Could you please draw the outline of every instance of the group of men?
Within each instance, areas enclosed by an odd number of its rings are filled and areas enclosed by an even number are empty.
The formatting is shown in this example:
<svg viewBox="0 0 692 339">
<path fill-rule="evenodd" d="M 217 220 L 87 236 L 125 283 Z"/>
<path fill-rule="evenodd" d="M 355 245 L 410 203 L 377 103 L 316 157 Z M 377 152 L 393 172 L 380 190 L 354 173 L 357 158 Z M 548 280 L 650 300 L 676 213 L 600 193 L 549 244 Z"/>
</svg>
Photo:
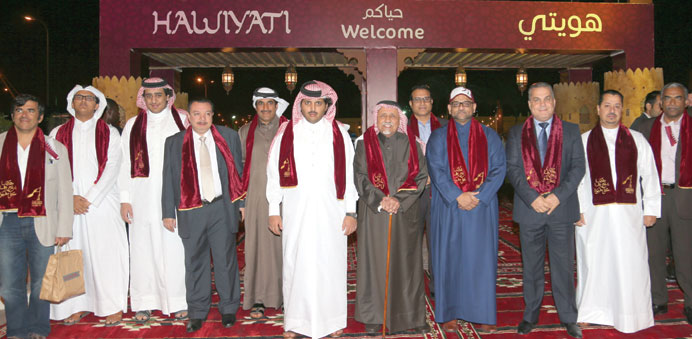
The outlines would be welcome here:
<svg viewBox="0 0 692 339">
<path fill-rule="evenodd" d="M 135 322 L 152 321 L 152 309 L 187 321 L 188 333 L 201 329 L 211 307 L 212 268 L 224 327 L 233 326 L 240 303 L 240 281 L 236 251 L 238 222 L 245 221 L 244 307 L 254 319 L 264 318 L 265 308 L 284 309 L 284 338 L 341 336 L 347 320 L 347 237 L 357 231 L 357 277 L 355 317 L 369 332 L 390 331 L 427 332 L 424 297 L 423 238 L 427 236 L 431 295 L 435 296 L 435 314 L 445 331 L 456 331 L 458 318 L 477 324 L 480 331 L 494 332 L 496 323 L 496 282 L 499 214 L 497 193 L 506 177 L 514 188 L 514 220 L 520 224 L 525 311 L 517 333 L 528 334 L 537 324 L 544 292 L 544 258 L 548 245 L 553 296 L 560 319 L 570 337 L 582 337 L 578 323 L 608 324 L 623 332 L 635 332 L 653 325 L 653 315 L 667 311 L 665 252 L 670 232 L 678 282 L 685 295 L 684 314 L 692 324 L 692 261 L 688 188 L 692 188 L 692 122 L 684 110 L 688 89 L 677 83 L 668 84 L 647 108 L 655 112 L 657 103 L 663 114 L 640 121 L 640 133 L 621 125 L 623 98 L 617 90 L 602 92 L 597 108 L 600 124 L 581 136 L 578 127 L 555 116 L 556 99 L 549 83 L 535 83 L 528 89 L 531 117 L 511 130 L 504 149 L 500 135 L 474 118 L 477 106 L 472 90 L 459 86 L 448 95 L 449 122 L 432 115 L 433 96 L 428 86 L 413 87 L 409 103 L 414 111 L 409 121 L 396 101 L 381 100 L 368 115 L 366 132 L 352 144 L 347 126 L 336 120 L 337 93 L 326 83 L 311 80 L 302 85 L 291 109 L 291 121 L 282 116 L 290 104 L 267 86 L 256 89 L 251 100 L 257 115 L 238 132 L 213 124 L 214 104 L 206 98 L 190 100 L 187 112 L 174 108 L 175 92 L 162 78 L 144 80 L 137 97 L 138 114 L 127 122 L 121 134 L 102 119 L 107 99 L 97 88 L 77 86 L 68 94 L 67 109 L 73 117 L 45 137 L 38 125 L 43 118 L 43 107 L 35 96 L 19 95 L 12 103 L 13 128 L 0 135 L 0 211 L 0 284 L 8 315 L 8 337 L 43 338 L 50 332 L 49 317 L 72 325 L 90 313 L 103 318 L 105 326 L 117 326 L 127 308 L 128 291 Z M 69 248 L 83 250 L 85 294 L 51 306 L 38 298 L 48 255 L 69 241 Z M 31 278 L 31 296 L 27 305 L 25 279 L 28 266 Z M 574 287 L 574 252 L 577 257 L 578 286 Z"/>
</svg>

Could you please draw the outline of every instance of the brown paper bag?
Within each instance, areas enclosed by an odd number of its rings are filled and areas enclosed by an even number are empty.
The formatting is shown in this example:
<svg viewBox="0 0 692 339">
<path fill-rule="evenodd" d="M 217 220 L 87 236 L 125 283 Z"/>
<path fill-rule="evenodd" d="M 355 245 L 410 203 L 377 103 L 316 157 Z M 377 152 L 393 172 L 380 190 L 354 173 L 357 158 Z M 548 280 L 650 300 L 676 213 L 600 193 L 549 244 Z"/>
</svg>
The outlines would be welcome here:
<svg viewBox="0 0 692 339">
<path fill-rule="evenodd" d="M 80 295 L 85 293 L 83 273 L 83 262 L 81 250 L 72 250 L 62 251 L 58 247 L 58 252 L 50 256 L 42 282 L 42 286 L 40 295 L 40 299 L 55 303 L 59 303 L 74 296 Z"/>
</svg>

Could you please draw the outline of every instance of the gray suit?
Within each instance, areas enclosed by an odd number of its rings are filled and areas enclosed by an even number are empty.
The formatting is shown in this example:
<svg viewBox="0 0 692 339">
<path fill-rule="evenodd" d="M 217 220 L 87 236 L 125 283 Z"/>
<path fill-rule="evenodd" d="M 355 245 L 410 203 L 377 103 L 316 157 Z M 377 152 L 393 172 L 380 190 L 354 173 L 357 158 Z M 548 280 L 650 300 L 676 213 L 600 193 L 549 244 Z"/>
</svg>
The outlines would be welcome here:
<svg viewBox="0 0 692 339">
<path fill-rule="evenodd" d="M 72 238 L 72 227 L 74 215 L 73 204 L 73 193 L 71 172 L 67 149 L 64 145 L 54 139 L 46 136 L 46 140 L 55 150 L 59 159 L 55 161 L 47 152 L 45 158 L 45 188 L 44 203 L 46 211 L 46 217 L 35 217 L 34 222 L 36 234 L 40 242 L 44 246 L 53 246 L 55 242 L 56 237 Z M 5 132 L 0 135 L 0 150 L 2 150 L 6 138 L 7 132 Z M 3 215 L 4 214 L 0 213 L 0 226 L 2 225 Z"/>
<path fill-rule="evenodd" d="M 684 294 L 684 307 L 692 307 L 692 189 L 682 189 L 677 187 L 671 189 L 663 188 L 661 218 L 651 227 L 647 228 L 647 242 L 649 254 L 649 261 L 653 304 L 658 305 L 665 305 L 668 301 L 668 293 L 666 285 L 666 249 L 669 239 L 671 242 L 677 280 L 680 287 Z M 677 183 L 680 177 L 681 147 L 677 147 L 675 161 L 675 178 Z M 641 131 L 648 140 L 655 119 L 650 119 L 642 124 Z M 665 133 L 662 133 L 662 142 L 668 142 Z"/>
<path fill-rule="evenodd" d="M 641 128 L 643 123 L 651 119 L 646 114 L 642 113 L 639 117 L 636 118 L 630 126 L 630 130 L 631 129 L 642 132 L 641 131 Z"/>
<path fill-rule="evenodd" d="M 214 262 L 215 284 L 220 298 L 218 307 L 221 314 L 236 314 L 240 300 L 239 277 L 236 250 L 236 234 L 238 230 L 239 208 L 244 206 L 242 201 L 232 203 L 228 189 L 227 167 L 223 157 L 218 148 L 215 149 L 222 190 L 222 198 L 198 208 L 189 210 L 177 210 L 181 196 L 180 190 L 183 140 L 186 131 L 182 131 L 167 138 L 165 145 L 162 196 L 162 218 L 177 218 L 178 232 L 182 240 L 185 251 L 185 267 L 186 297 L 190 319 L 206 319 L 211 303 L 211 269 L 210 248 Z M 242 173 L 242 156 L 238 134 L 234 130 L 221 126 L 216 127 L 225 140 L 231 151 L 238 174 Z M 190 177 L 183 180 L 196 180 Z"/>
<path fill-rule="evenodd" d="M 507 154 L 507 178 L 514 187 L 514 198 L 513 219 L 520 224 L 520 237 L 522 248 L 523 274 L 523 291 L 525 303 L 524 320 L 533 323 L 537 322 L 544 291 L 544 261 L 547 239 L 550 258 L 550 269 L 553 294 L 561 322 L 566 323 L 576 323 L 577 311 L 575 300 L 574 275 L 574 223 L 580 219 L 577 187 L 585 173 L 585 158 L 579 129 L 577 125 L 563 121 L 563 139 L 560 178 L 559 185 L 552 191 L 558 198 L 561 204 L 550 214 L 538 213 L 531 207 L 531 203 L 539 196 L 538 192 L 529 186 L 524 169 L 521 148 L 521 139 L 522 125 L 513 126 L 509 134 L 506 148 Z"/>
</svg>

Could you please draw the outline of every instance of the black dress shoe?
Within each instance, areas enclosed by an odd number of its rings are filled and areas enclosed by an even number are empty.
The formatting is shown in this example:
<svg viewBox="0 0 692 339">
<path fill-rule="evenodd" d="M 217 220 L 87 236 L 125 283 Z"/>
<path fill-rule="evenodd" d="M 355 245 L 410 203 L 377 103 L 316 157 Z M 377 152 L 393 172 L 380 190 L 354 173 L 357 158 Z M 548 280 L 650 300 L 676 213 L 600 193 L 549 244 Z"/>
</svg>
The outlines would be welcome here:
<svg viewBox="0 0 692 339">
<path fill-rule="evenodd" d="M 691 326 L 692 324 L 692 307 L 688 307 L 690 306 L 683 308 L 683 314 L 685 315 L 687 323 L 688 322 Z"/>
<path fill-rule="evenodd" d="M 564 326 L 569 336 L 573 337 L 574 338 L 582 338 L 582 332 L 580 327 L 575 323 L 562 323 L 562 326 Z"/>
<path fill-rule="evenodd" d="M 517 333 L 521 335 L 524 335 L 530 333 L 533 329 L 535 327 L 536 323 L 532 323 L 525 320 L 521 320 L 523 321 L 518 325 L 517 329 Z"/>
<path fill-rule="evenodd" d="M 234 324 L 236 320 L 236 315 L 234 314 L 222 314 L 222 323 L 223 327 L 228 328 L 234 325 Z"/>
<path fill-rule="evenodd" d="M 657 305 L 654 304 L 652 307 L 653 311 L 653 315 L 664 314 L 668 312 L 668 308 L 667 304 Z"/>
<path fill-rule="evenodd" d="M 202 327 L 203 320 L 201 319 L 190 319 L 187 324 L 186 329 L 189 334 L 198 330 Z"/>
</svg>

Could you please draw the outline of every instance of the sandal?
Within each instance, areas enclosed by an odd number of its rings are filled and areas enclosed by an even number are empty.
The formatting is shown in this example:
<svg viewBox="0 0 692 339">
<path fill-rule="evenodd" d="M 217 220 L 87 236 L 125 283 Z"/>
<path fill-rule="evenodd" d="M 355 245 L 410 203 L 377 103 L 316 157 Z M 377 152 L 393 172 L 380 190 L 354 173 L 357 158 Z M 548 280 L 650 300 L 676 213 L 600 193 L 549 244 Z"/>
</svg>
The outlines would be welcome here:
<svg viewBox="0 0 692 339">
<path fill-rule="evenodd" d="M 259 319 L 264 318 L 265 312 L 265 308 L 263 304 L 254 304 L 251 309 L 250 314 L 250 318 L 255 319 Z"/>
<path fill-rule="evenodd" d="M 74 317 L 74 314 L 63 321 L 63 324 L 67 326 L 70 326 L 76 324 L 81 321 L 84 317 L 88 316 L 91 312 L 84 311 L 84 312 L 79 313 L 79 315 L 78 317 Z"/>
<path fill-rule="evenodd" d="M 341 330 L 338 330 L 329 335 L 329 337 L 333 338 L 337 338 L 341 336 L 342 334 L 343 336 L 343 329 L 339 329 Z"/>
<path fill-rule="evenodd" d="M 105 327 L 111 327 L 116 326 L 121 323 L 122 319 L 123 312 L 121 311 L 114 314 L 107 316 L 105 322 Z"/>
<path fill-rule="evenodd" d="M 287 331 L 283 333 L 283 338 L 291 339 L 292 338 L 296 338 L 297 336 L 298 335 L 294 332 L 290 331 Z"/>
<path fill-rule="evenodd" d="M 143 310 L 145 311 L 137 311 L 134 317 L 133 318 L 134 322 L 138 324 L 143 324 L 147 322 L 151 317 L 151 311 L 147 310 Z"/>
<path fill-rule="evenodd" d="M 188 319 L 188 315 L 189 315 L 187 310 L 180 310 L 182 311 L 175 312 L 174 315 L 174 319 L 179 321 L 186 320 Z"/>
</svg>

